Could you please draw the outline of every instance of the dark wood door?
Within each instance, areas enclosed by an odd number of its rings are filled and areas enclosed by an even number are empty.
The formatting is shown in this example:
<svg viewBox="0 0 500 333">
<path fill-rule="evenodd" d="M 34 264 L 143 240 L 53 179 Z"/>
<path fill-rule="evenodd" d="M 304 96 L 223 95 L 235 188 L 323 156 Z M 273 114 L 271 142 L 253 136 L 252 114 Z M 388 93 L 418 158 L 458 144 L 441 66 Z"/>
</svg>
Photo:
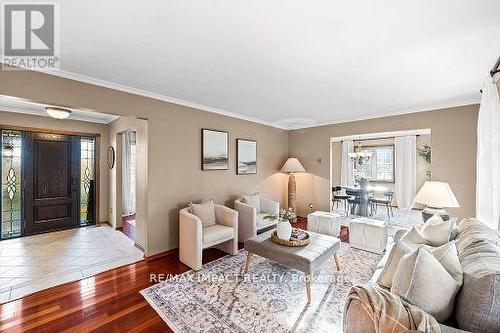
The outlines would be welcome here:
<svg viewBox="0 0 500 333">
<path fill-rule="evenodd" d="M 24 149 L 25 154 L 24 167 L 25 183 L 24 194 L 25 214 L 24 235 L 27 235 L 75 227 L 79 226 L 79 192 L 80 176 L 79 172 L 80 152 L 80 138 L 75 136 L 56 134 L 25 132 Z"/>
</svg>

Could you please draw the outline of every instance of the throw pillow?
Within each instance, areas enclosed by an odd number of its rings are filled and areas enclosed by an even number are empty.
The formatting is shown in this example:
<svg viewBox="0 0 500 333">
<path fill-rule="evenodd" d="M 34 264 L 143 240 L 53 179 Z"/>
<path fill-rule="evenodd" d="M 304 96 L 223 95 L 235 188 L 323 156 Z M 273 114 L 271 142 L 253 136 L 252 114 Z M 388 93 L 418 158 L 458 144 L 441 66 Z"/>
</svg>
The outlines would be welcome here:
<svg viewBox="0 0 500 333">
<path fill-rule="evenodd" d="M 454 299 L 460 288 L 459 284 L 454 279 L 434 256 L 421 246 L 413 252 L 403 256 L 399 264 L 392 283 L 391 291 L 410 303 L 419 307 L 430 314 L 435 317 L 437 321 L 442 323 L 448 319 L 454 308 Z"/>
<path fill-rule="evenodd" d="M 429 244 L 420 234 L 418 230 L 418 226 L 414 226 L 402 236 L 401 241 L 403 241 L 412 246 L 416 248 L 420 245 L 424 244 L 429 245 Z"/>
<path fill-rule="evenodd" d="M 190 203 L 191 213 L 197 216 L 201 221 L 203 227 L 207 227 L 212 226 L 216 224 L 215 207 L 213 200 L 209 200 L 209 201 L 198 204 Z"/>
<path fill-rule="evenodd" d="M 247 204 L 255 208 L 257 214 L 261 213 L 260 194 L 258 193 L 251 195 L 243 195 L 242 197 L 242 201 Z"/>
<path fill-rule="evenodd" d="M 455 240 L 457 238 L 458 234 L 457 218 L 452 218 L 453 222 L 451 230 L 450 237 L 449 241 Z"/>
<path fill-rule="evenodd" d="M 437 213 L 429 219 L 417 230 L 422 237 L 431 245 L 436 247 L 441 246 L 448 242 L 451 234 L 454 222 L 453 218 L 447 221 L 443 221 L 441 217 Z"/>
<path fill-rule="evenodd" d="M 461 287 L 463 283 L 463 271 L 458 256 L 458 252 L 456 246 L 456 241 L 452 241 L 440 247 L 435 247 L 425 246 L 426 250 L 433 254 L 434 256 L 441 264 L 446 270 L 455 280 Z"/>
<path fill-rule="evenodd" d="M 393 277 L 400 261 L 403 256 L 412 252 L 414 250 L 405 242 L 401 240 L 393 245 L 388 256 L 387 261 L 381 272 L 379 278 L 378 276 L 377 283 L 381 286 L 387 288 L 391 288 Z"/>
</svg>

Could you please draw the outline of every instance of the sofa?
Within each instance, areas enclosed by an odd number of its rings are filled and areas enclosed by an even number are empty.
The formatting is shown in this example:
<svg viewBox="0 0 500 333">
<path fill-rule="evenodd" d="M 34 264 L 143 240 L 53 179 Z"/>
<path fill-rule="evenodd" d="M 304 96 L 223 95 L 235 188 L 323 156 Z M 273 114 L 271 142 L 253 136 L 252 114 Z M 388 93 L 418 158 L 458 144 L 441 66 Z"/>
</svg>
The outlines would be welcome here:
<svg viewBox="0 0 500 333">
<path fill-rule="evenodd" d="M 261 197 L 257 194 L 254 195 L 244 196 L 240 199 L 234 200 L 234 208 L 238 213 L 239 224 L 238 229 L 238 238 L 239 242 L 243 242 L 248 239 L 255 236 L 260 232 L 272 228 L 277 224 L 278 220 L 272 220 L 263 218 L 267 215 L 275 215 L 279 213 L 279 202 L 269 199 Z"/>
<path fill-rule="evenodd" d="M 458 223 L 458 233 L 456 237 L 456 246 L 459 260 L 463 273 L 463 284 L 455 299 L 453 313 L 447 321 L 439 324 L 440 332 L 500 332 L 500 238 L 498 233 L 479 220 L 468 218 Z M 373 318 L 368 314 L 373 312 L 365 309 L 367 305 L 357 301 L 351 301 L 346 304 L 344 311 L 344 332 L 377 332 L 379 325 L 377 318 Z M 391 246 L 407 232 L 399 229 L 394 238 L 394 242 L 388 245 L 386 253 L 381 260 L 369 283 L 371 288 L 379 291 L 381 295 L 389 291 L 376 283 L 384 266 L 387 262 Z M 399 296 L 395 295 L 399 301 Z"/>
</svg>

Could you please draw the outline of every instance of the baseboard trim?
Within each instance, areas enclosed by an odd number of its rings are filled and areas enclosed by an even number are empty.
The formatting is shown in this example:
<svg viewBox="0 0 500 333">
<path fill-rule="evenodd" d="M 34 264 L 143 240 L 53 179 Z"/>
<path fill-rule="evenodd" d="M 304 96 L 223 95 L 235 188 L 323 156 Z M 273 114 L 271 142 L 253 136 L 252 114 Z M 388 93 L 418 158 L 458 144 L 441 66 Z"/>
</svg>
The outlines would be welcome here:
<svg viewBox="0 0 500 333">
<path fill-rule="evenodd" d="M 178 248 L 174 248 L 176 249 L 173 249 L 148 256 L 144 255 L 144 259 L 147 261 L 155 260 L 156 259 L 171 255 L 175 255 L 178 254 L 179 249 Z"/>
</svg>

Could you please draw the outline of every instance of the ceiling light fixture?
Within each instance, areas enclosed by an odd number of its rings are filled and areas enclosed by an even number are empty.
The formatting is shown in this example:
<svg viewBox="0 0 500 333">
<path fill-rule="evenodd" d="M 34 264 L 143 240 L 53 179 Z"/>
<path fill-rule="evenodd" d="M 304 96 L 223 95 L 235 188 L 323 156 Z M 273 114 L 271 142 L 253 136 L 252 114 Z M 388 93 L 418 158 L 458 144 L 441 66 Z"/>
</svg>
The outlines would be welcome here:
<svg viewBox="0 0 500 333">
<path fill-rule="evenodd" d="M 58 107 L 45 107 L 45 109 L 48 115 L 53 118 L 60 119 L 65 119 L 69 117 L 71 113 L 71 111 L 67 109 Z"/>
</svg>

